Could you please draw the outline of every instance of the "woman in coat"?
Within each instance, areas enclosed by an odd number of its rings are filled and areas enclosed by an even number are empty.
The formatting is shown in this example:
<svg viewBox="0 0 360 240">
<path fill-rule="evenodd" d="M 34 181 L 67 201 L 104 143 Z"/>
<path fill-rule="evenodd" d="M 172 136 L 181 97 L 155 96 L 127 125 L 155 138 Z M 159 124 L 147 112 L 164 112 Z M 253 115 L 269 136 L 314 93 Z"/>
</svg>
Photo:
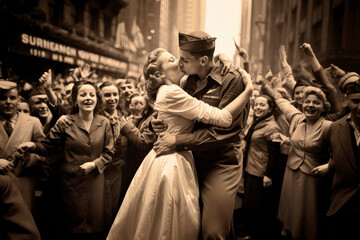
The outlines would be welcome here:
<svg viewBox="0 0 360 240">
<path fill-rule="evenodd" d="M 40 143 L 27 142 L 20 145 L 18 149 L 21 153 L 28 151 L 34 152 L 45 156 L 54 151 L 63 151 L 64 157 L 59 164 L 60 184 L 62 203 L 62 212 L 64 215 L 64 221 L 67 227 L 64 239 L 95 239 L 104 236 L 105 208 L 105 184 L 104 171 L 106 167 L 111 160 L 113 153 L 113 138 L 110 124 L 108 119 L 95 113 L 101 103 L 101 98 L 95 85 L 89 81 L 76 82 L 72 92 L 73 108 L 70 118 L 73 124 L 67 125 L 57 123 L 50 131 L 45 140 Z"/>
<path fill-rule="evenodd" d="M 254 101 L 254 120 L 245 139 L 247 144 L 245 155 L 245 182 L 244 209 L 246 216 L 245 222 L 247 226 L 248 233 L 255 239 L 260 239 L 275 238 L 280 232 L 280 228 L 276 229 L 276 218 L 279 190 L 278 192 L 280 170 L 279 167 L 280 144 L 272 141 L 272 135 L 281 131 L 280 128 L 276 122 L 273 114 L 275 106 L 274 102 L 270 97 L 263 95 L 258 95 Z"/>
</svg>

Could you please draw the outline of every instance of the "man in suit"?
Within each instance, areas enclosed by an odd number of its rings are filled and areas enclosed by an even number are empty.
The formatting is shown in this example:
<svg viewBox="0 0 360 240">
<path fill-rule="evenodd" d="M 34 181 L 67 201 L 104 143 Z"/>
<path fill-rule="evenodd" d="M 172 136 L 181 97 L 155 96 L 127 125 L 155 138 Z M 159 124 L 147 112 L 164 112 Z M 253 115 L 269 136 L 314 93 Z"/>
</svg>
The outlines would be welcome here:
<svg viewBox="0 0 360 240">
<path fill-rule="evenodd" d="M 31 167 L 35 165 L 40 158 L 39 155 L 31 154 L 25 158 L 21 158 L 16 155 L 18 144 L 29 141 L 40 142 L 44 137 L 42 126 L 39 119 L 17 112 L 17 107 L 19 100 L 19 96 L 16 83 L 8 81 L 0 80 L 0 171 L 4 174 L 8 174 L 20 191 L 24 199 L 30 210 L 32 209 L 34 197 L 34 178 L 32 175 Z"/>
<path fill-rule="evenodd" d="M 235 205 L 235 199 L 241 177 L 239 158 L 235 155 L 239 152 L 235 149 L 234 143 L 239 142 L 239 134 L 245 124 L 249 110 L 249 103 L 242 112 L 233 122 L 231 126 L 227 129 L 215 127 L 197 122 L 192 133 L 188 134 L 181 134 L 174 136 L 168 133 L 162 136 L 154 145 L 154 150 L 159 154 L 174 151 L 192 150 L 196 166 L 202 203 L 202 239 L 227 239 L 231 236 L 230 232 L 232 224 L 232 218 Z M 204 32 L 198 31 L 187 34 L 179 33 L 179 41 L 180 55 L 179 66 L 181 70 L 189 76 L 182 84 L 183 89 L 188 93 L 194 97 L 220 109 L 224 107 L 242 92 L 245 88 L 242 76 L 237 70 L 231 68 L 230 72 L 224 75 L 221 72 L 221 66 L 219 62 L 215 63 L 213 58 L 213 54 L 215 49 L 215 38 Z"/>
<path fill-rule="evenodd" d="M 360 239 L 360 233 L 359 229 L 360 223 L 360 79 L 358 74 L 354 73 L 346 73 L 339 81 L 338 86 L 347 95 L 348 106 L 350 110 L 350 114 L 332 124 L 330 128 L 330 141 L 333 154 L 333 157 L 329 164 L 329 169 L 334 172 L 334 177 L 333 181 L 330 208 L 328 212 L 332 226 L 330 236 L 331 239 Z"/>
<path fill-rule="evenodd" d="M 19 191 L 9 176 L 0 175 L 0 239 L 19 240 L 17 239 L 30 240 L 40 240 L 40 235 L 36 225 L 32 216 L 26 204 Z"/>
</svg>

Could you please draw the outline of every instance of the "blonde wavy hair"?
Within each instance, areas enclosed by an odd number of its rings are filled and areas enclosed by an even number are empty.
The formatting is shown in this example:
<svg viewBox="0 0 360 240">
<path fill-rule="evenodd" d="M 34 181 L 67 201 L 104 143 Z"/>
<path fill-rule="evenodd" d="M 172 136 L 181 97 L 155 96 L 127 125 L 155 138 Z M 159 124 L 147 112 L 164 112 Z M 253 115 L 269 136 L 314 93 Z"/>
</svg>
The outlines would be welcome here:
<svg viewBox="0 0 360 240">
<path fill-rule="evenodd" d="M 309 87 L 305 87 L 303 91 L 304 93 L 304 100 L 307 96 L 312 95 L 314 95 L 318 97 L 322 102 L 324 107 L 324 111 L 320 114 L 323 116 L 326 116 L 330 109 L 330 104 L 327 100 L 325 93 L 319 88 L 311 86 L 307 86 Z"/>
</svg>

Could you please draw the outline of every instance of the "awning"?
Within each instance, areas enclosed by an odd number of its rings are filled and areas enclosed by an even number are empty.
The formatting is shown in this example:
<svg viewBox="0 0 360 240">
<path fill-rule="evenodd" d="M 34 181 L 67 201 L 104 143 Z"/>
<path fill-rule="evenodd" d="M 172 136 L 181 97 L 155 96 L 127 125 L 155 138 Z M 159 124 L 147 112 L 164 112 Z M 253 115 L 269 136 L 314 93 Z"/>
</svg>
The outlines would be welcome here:
<svg viewBox="0 0 360 240">
<path fill-rule="evenodd" d="M 121 59 L 116 59 L 110 56 L 107 56 L 96 51 L 77 47 L 58 39 L 57 40 L 48 36 L 41 36 L 38 34 L 33 34 L 23 31 L 25 32 L 16 33 L 12 38 L 8 46 L 8 51 L 14 53 L 42 58 L 72 65 L 81 65 L 84 63 L 89 63 L 92 68 L 123 74 L 127 72 L 128 63 Z"/>
</svg>

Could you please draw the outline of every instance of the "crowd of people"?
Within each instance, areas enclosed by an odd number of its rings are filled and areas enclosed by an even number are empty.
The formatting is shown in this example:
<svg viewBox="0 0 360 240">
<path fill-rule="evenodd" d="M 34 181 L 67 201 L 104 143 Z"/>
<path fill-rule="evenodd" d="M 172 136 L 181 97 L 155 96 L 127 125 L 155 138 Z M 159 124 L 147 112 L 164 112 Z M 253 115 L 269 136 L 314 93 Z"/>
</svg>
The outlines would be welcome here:
<svg viewBox="0 0 360 240">
<path fill-rule="evenodd" d="M 0 80 L 0 176 L 1 214 L 0 239 L 71 239 L 75 240 L 128 239 L 195 239 L 310 239 L 359 239 L 360 211 L 360 77 L 356 72 L 346 72 L 332 64 L 325 70 L 320 64 L 309 43 L 300 46 L 303 56 L 301 68 L 290 67 L 284 45 L 279 48 L 280 73 L 252 74 L 246 49 L 238 48 L 244 67 L 234 66 L 225 54 L 214 55 L 216 39 L 201 30 L 187 34 L 179 33 L 179 60 L 164 48 L 156 48 L 148 54 L 141 78 L 109 79 L 99 80 L 93 77 L 89 66 L 85 65 L 71 70 L 71 78 L 64 82 L 57 82 L 51 69 L 40 76 L 36 84 L 30 92 L 11 80 Z"/>
</svg>

